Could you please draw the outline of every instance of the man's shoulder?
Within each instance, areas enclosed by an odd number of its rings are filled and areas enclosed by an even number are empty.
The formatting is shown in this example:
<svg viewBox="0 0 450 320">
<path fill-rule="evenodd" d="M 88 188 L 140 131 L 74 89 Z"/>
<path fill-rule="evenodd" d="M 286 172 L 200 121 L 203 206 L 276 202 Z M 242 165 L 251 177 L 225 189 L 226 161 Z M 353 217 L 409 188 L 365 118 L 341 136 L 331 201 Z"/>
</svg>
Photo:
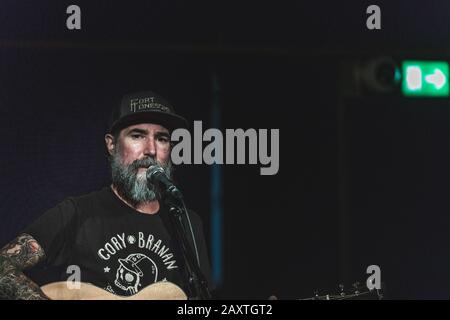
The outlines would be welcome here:
<svg viewBox="0 0 450 320">
<path fill-rule="evenodd" d="M 78 206 L 88 205 L 106 199 L 106 198 L 108 194 L 108 187 L 102 187 L 102 188 L 90 191 L 86 193 L 79 195 L 75 195 L 67 197 L 66 200 L 71 202 Z"/>
</svg>

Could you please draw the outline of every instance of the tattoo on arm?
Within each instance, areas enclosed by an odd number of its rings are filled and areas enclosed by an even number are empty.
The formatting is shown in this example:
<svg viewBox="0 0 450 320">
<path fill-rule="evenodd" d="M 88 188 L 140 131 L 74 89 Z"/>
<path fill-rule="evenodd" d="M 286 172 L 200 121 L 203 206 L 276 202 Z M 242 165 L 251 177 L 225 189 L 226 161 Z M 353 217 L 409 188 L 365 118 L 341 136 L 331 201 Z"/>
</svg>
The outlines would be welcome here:
<svg viewBox="0 0 450 320">
<path fill-rule="evenodd" d="M 45 299 L 47 298 L 40 289 L 38 285 L 24 275 L 22 270 L 32 267 L 45 258 L 44 251 L 35 239 L 31 235 L 25 234 L 21 234 L 15 239 L 0 250 L 0 297 L 7 299 Z"/>
</svg>

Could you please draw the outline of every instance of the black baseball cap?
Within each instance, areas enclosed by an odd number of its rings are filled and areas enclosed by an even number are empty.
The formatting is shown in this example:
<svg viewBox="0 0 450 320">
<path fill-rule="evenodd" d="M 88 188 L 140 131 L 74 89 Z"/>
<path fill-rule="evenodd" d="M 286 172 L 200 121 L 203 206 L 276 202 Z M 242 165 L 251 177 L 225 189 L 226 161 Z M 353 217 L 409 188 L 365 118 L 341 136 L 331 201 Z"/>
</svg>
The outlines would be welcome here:
<svg viewBox="0 0 450 320">
<path fill-rule="evenodd" d="M 151 91 L 144 91 L 135 93 L 127 94 L 123 96 L 118 106 L 112 112 L 109 122 L 109 132 L 112 133 L 118 132 L 122 129 L 131 125 L 141 123 L 152 123 L 161 125 L 168 129 L 171 132 L 178 128 L 189 128 L 186 119 L 176 114 L 174 109 L 168 101 L 159 95 Z"/>
</svg>

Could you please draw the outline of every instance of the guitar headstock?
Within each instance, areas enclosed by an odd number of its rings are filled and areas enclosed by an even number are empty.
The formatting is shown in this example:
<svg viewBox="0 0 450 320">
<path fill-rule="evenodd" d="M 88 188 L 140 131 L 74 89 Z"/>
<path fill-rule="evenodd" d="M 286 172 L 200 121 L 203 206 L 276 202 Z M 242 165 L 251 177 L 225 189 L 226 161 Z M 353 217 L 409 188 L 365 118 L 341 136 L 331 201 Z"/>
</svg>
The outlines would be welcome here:
<svg viewBox="0 0 450 320">
<path fill-rule="evenodd" d="M 341 283 L 338 287 L 339 288 L 336 293 L 328 294 L 321 294 L 317 291 L 314 292 L 314 296 L 309 298 L 299 300 L 379 300 L 383 299 L 383 294 L 382 289 L 375 289 L 377 288 L 370 289 L 365 285 L 360 284 L 359 282 L 355 282 L 348 291 Z"/>
</svg>

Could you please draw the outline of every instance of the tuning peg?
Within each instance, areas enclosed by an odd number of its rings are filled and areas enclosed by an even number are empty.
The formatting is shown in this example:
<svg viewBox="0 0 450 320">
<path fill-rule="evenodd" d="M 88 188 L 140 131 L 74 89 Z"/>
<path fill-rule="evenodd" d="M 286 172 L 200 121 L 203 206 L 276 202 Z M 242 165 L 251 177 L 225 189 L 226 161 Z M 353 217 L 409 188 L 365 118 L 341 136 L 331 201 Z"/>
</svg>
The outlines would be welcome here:
<svg viewBox="0 0 450 320">
<path fill-rule="evenodd" d="M 339 294 L 342 296 L 346 295 L 345 294 L 344 290 L 344 286 L 343 284 L 339 284 Z"/>
<path fill-rule="evenodd" d="M 354 289 L 354 292 L 355 294 L 359 294 L 360 283 L 358 282 L 356 282 L 352 285 Z"/>
</svg>

